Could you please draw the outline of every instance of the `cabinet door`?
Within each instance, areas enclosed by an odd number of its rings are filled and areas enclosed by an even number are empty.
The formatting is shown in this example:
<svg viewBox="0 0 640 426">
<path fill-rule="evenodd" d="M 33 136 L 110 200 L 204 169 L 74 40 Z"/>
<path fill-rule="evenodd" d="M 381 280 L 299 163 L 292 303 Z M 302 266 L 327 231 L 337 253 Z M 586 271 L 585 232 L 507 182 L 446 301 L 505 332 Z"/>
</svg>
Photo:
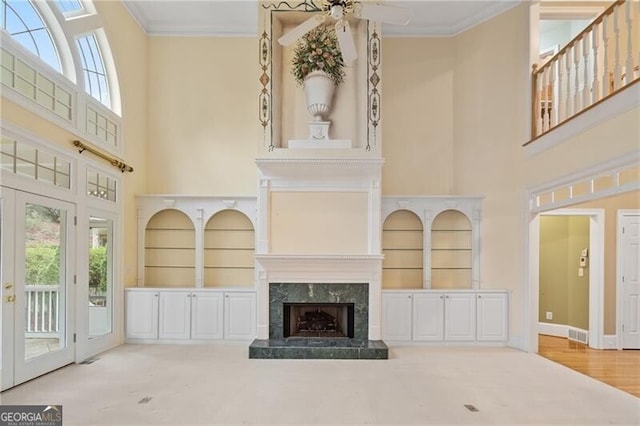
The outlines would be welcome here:
<svg viewBox="0 0 640 426">
<path fill-rule="evenodd" d="M 417 293 L 413 295 L 413 340 L 422 341 L 441 341 L 444 337 L 444 294 L 432 293 Z"/>
<path fill-rule="evenodd" d="M 508 312 L 507 293 L 483 293 L 477 294 L 477 337 L 479 341 L 506 341 L 508 336 L 508 323 L 507 318 Z"/>
<path fill-rule="evenodd" d="M 447 293 L 445 296 L 445 340 L 450 341 L 474 341 L 476 336 L 476 306 L 475 293 Z"/>
<path fill-rule="evenodd" d="M 223 292 L 197 291 L 193 291 L 191 299 L 191 339 L 221 339 L 223 336 L 223 322 L 224 318 L 223 309 Z"/>
<path fill-rule="evenodd" d="M 190 305 L 191 293 L 188 291 L 161 291 L 159 297 L 159 338 L 164 339 L 190 339 Z"/>
<path fill-rule="evenodd" d="M 126 334 L 127 338 L 154 339 L 158 338 L 158 291 L 126 291 Z"/>
<path fill-rule="evenodd" d="M 407 341 L 412 339 L 412 294 L 403 292 L 386 292 L 382 294 L 382 338 L 394 341 Z"/>
<path fill-rule="evenodd" d="M 255 293 L 243 292 L 226 292 L 225 297 L 224 305 L 225 314 L 224 338 L 231 340 L 249 340 L 255 338 L 256 330 L 256 308 Z"/>
</svg>

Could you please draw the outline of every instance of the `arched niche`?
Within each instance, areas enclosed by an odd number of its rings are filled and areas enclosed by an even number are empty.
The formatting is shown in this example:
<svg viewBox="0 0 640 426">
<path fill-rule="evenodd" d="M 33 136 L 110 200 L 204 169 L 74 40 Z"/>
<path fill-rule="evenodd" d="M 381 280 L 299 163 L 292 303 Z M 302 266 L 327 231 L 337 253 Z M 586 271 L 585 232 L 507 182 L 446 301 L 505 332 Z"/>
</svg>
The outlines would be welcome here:
<svg viewBox="0 0 640 426">
<path fill-rule="evenodd" d="M 182 212 L 174 209 L 167 209 L 158 212 L 152 216 L 145 227 L 144 266 L 145 271 L 144 282 L 144 287 L 195 287 L 195 227 L 189 217 Z"/>
<path fill-rule="evenodd" d="M 463 213 L 453 209 L 443 211 L 433 218 L 431 232 L 431 289 L 471 289 L 473 280 L 473 255 L 472 251 L 473 241 L 471 220 Z"/>
<path fill-rule="evenodd" d="M 382 248 L 384 256 L 382 275 L 382 289 L 414 289 L 423 288 L 424 271 L 423 266 L 424 262 L 423 243 L 423 225 L 419 217 L 413 212 L 406 210 L 397 210 L 389 215 L 384 222 L 382 233 Z"/>
<path fill-rule="evenodd" d="M 254 286 L 254 270 L 255 232 L 251 220 L 244 214 L 236 210 L 229 209 L 220 211 L 211 217 L 204 228 L 204 272 L 203 283 L 204 287 L 239 287 Z"/>
</svg>

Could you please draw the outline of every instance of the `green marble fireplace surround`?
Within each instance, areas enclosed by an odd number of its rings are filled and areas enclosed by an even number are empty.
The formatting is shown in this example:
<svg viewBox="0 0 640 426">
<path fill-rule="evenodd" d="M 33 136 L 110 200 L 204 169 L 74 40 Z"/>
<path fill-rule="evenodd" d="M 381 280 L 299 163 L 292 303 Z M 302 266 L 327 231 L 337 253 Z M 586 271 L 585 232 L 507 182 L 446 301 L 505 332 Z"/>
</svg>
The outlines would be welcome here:
<svg viewBox="0 0 640 426">
<path fill-rule="evenodd" d="M 249 358 L 267 358 L 278 359 L 291 358 L 324 359 L 388 359 L 388 347 L 381 341 L 368 341 L 368 319 L 369 287 L 368 283 L 270 283 L 269 288 L 269 340 L 255 339 L 249 349 Z M 284 338 L 284 316 L 285 304 L 310 303 L 316 304 L 331 303 L 352 303 L 354 307 L 354 338 L 328 338 L 320 337 L 302 338 L 296 337 Z"/>
</svg>

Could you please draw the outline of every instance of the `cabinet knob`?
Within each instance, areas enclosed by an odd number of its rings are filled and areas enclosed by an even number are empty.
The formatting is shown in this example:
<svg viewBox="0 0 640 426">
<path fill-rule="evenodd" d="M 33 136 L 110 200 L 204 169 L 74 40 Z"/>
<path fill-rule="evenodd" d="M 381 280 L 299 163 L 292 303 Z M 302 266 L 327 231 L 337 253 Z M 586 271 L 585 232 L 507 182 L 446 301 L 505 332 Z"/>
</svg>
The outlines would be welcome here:
<svg viewBox="0 0 640 426">
<path fill-rule="evenodd" d="M 479 300 L 481 298 L 483 297 L 480 295 L 478 295 Z"/>
<path fill-rule="evenodd" d="M 444 296 L 440 295 L 440 299 L 444 299 Z"/>
<path fill-rule="evenodd" d="M 410 295 L 408 295 L 408 297 L 410 300 L 412 296 Z"/>
<path fill-rule="evenodd" d="M 158 297 L 160 295 L 158 293 L 154 293 L 154 297 Z"/>
</svg>

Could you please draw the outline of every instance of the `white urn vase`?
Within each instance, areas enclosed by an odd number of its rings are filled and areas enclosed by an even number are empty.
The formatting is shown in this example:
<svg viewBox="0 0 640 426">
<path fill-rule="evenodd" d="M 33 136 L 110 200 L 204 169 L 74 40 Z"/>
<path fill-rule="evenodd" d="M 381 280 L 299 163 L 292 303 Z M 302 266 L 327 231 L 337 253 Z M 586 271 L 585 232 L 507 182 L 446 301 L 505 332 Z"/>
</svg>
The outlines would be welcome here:
<svg viewBox="0 0 640 426">
<path fill-rule="evenodd" d="M 328 74 L 322 71 L 313 71 L 307 75 L 303 81 L 303 87 L 307 104 L 307 108 L 310 114 L 314 117 L 314 121 L 325 121 L 331 107 L 335 86 Z"/>
</svg>

